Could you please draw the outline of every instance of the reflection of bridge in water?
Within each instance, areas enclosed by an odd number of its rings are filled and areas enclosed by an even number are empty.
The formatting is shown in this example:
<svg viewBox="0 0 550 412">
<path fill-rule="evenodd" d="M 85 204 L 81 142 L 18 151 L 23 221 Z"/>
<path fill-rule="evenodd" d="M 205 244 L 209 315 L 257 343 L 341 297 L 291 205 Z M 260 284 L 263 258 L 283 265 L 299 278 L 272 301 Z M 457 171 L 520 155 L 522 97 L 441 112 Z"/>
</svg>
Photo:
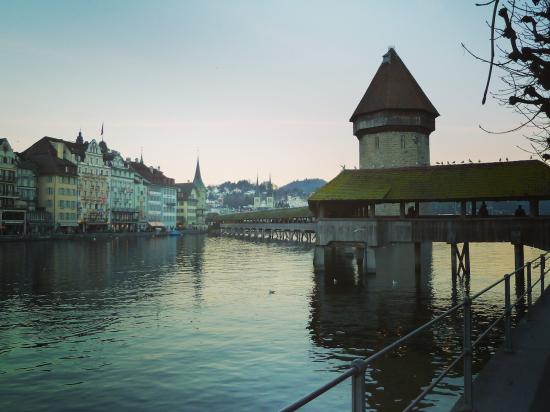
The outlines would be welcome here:
<svg viewBox="0 0 550 412">
<path fill-rule="evenodd" d="M 344 248 L 327 262 L 326 271 L 315 276 L 315 283 L 310 300 L 311 314 L 309 325 L 312 341 L 319 347 L 330 349 L 333 357 L 345 360 L 351 360 L 358 357 L 365 358 L 382 348 L 409 329 L 410 325 L 421 324 L 433 318 L 433 294 L 431 286 L 431 244 L 422 244 L 421 252 L 422 271 L 414 271 L 414 248 L 409 245 L 399 245 L 379 249 L 377 256 L 377 276 L 365 275 L 357 270 L 356 257 L 351 248 Z M 372 366 L 366 379 L 366 390 L 370 394 L 367 403 L 371 409 L 402 410 L 435 375 L 441 361 L 443 345 L 439 345 L 437 334 L 427 333 L 407 347 L 396 356 L 387 356 Z M 400 359 L 405 356 L 414 358 L 413 364 L 405 364 Z M 459 341 L 446 344 L 459 345 Z"/>
<path fill-rule="evenodd" d="M 309 241 L 315 240 L 314 266 L 317 273 L 311 299 L 310 336 L 317 346 L 342 351 L 336 356 L 349 359 L 368 357 L 416 327 L 431 321 L 447 307 L 434 308 L 431 286 L 431 258 L 432 242 L 450 244 L 451 291 L 448 302 L 449 308 L 462 305 L 456 281 L 462 277 L 465 296 L 469 296 L 470 258 L 470 243 L 505 242 L 514 244 L 516 268 L 520 268 L 515 278 L 518 297 L 525 292 L 524 263 L 524 245 L 549 250 L 550 216 L 538 216 L 538 206 L 531 206 L 529 216 L 482 217 L 467 215 L 464 200 L 461 215 L 407 217 L 403 212 L 398 216 L 377 216 L 370 210 L 365 217 L 358 213 L 342 213 L 342 209 L 312 206 L 317 216 L 304 209 L 297 209 L 296 217 L 287 209 L 284 217 L 278 216 L 279 211 L 243 214 L 220 218 L 221 234 L 256 238 L 271 239 L 270 233 L 316 232 Z M 367 370 L 366 381 L 367 404 L 374 409 L 401 410 L 412 402 L 447 367 L 452 355 L 463 351 L 462 316 L 453 313 L 447 323 L 437 326 L 396 350 L 381 357 Z M 473 367 L 476 374 L 496 349 L 490 345 L 476 347 L 476 361 Z M 454 387 L 462 374 L 460 370 L 451 373 L 440 385 Z M 476 323 L 484 325 L 493 323 L 486 313 L 476 313 Z M 520 299 L 515 311 L 519 317 L 525 310 L 525 302 Z M 418 406 L 429 407 L 435 398 L 426 398 Z M 305 237 L 296 235 L 278 239 L 300 241 Z M 397 294 L 391 286 L 399 285 Z M 417 202 L 415 210 L 422 210 Z M 406 357 L 414 362 L 403 362 Z"/>
</svg>

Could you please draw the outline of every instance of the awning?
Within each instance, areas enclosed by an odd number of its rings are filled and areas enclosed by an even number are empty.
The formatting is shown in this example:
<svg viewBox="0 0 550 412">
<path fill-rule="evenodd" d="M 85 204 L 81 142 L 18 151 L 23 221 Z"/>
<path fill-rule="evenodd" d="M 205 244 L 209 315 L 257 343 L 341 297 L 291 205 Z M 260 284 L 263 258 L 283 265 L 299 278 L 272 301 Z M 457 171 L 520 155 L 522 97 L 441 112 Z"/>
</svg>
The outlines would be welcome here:
<svg viewBox="0 0 550 412">
<path fill-rule="evenodd" d="M 148 222 L 148 225 L 152 227 L 165 227 L 165 225 L 161 222 Z"/>
</svg>

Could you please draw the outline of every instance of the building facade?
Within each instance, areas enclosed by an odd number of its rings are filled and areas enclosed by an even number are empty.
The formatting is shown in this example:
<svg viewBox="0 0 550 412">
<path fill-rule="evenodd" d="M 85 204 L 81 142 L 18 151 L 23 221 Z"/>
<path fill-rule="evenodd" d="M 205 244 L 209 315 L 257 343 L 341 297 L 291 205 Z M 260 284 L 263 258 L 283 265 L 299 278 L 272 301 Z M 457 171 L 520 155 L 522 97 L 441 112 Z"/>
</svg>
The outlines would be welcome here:
<svg viewBox="0 0 550 412">
<path fill-rule="evenodd" d="M 172 182 L 170 183 L 165 182 L 161 187 L 162 199 L 162 221 L 165 227 L 172 230 L 176 228 L 176 191 L 175 184 L 171 178 Z"/>
<path fill-rule="evenodd" d="M 112 228 L 117 231 L 137 231 L 138 217 L 139 213 L 136 208 L 134 171 L 129 167 L 129 160 L 126 162 L 118 152 L 112 152 L 109 163 L 111 168 L 111 173 L 109 199 L 111 217 L 110 222 Z"/>
<path fill-rule="evenodd" d="M 198 199 L 198 192 L 193 183 L 189 182 L 187 183 L 182 183 L 176 184 L 177 202 L 177 227 L 182 229 L 187 228 L 194 228 L 197 226 L 196 211 Z"/>
<path fill-rule="evenodd" d="M 37 207 L 37 171 L 36 167 L 32 162 L 19 159 L 16 160 L 17 167 L 16 171 L 17 189 L 18 197 L 17 201 L 20 207 L 28 211 L 35 211 Z"/>
<path fill-rule="evenodd" d="M 104 141 L 85 141 L 80 131 L 75 141 L 71 141 L 49 137 L 42 138 L 21 153 L 14 153 L 7 139 L 0 139 L 0 234 L 46 233 L 53 231 L 68 233 L 79 231 L 90 232 L 109 230 L 124 231 L 139 231 L 154 228 L 169 230 L 188 224 L 195 228 L 205 228 L 207 190 L 202 180 L 198 161 L 191 189 L 184 194 L 176 188 L 174 180 L 164 175 L 159 166 L 155 168 L 145 165 L 142 158 L 133 162 L 128 159 L 124 160 L 120 153 L 109 149 Z"/>
<path fill-rule="evenodd" d="M 30 147 L 21 154 L 23 158 L 32 162 L 36 165 L 38 173 L 37 185 L 38 189 L 38 206 L 52 215 L 53 230 L 69 233 L 74 231 L 78 227 L 77 218 L 77 205 L 78 197 L 77 193 L 78 183 L 77 165 L 70 160 L 75 158 L 73 153 L 63 140 L 48 137 L 44 137 Z"/>
<path fill-rule="evenodd" d="M 259 183 L 258 176 L 257 178 L 254 199 L 253 210 L 260 210 L 273 209 L 275 206 L 274 193 L 274 189 L 270 177 L 268 182 L 261 185 Z"/>
<path fill-rule="evenodd" d="M 17 190 L 17 175 L 16 156 L 12 148 L 7 139 L 1 137 L 0 142 L 0 234 L 16 234 L 25 232 L 25 209 L 20 206 L 17 201 L 19 197 Z"/>
<path fill-rule="evenodd" d="M 67 142 L 67 145 L 73 153 L 74 161 L 77 165 L 79 178 L 78 181 L 78 223 L 81 231 L 85 232 L 90 231 L 102 231 L 108 229 L 110 215 L 109 202 L 110 170 L 110 166 L 104 158 L 106 150 L 106 146 L 103 141 L 99 143 L 94 139 L 85 142 L 80 131 L 75 143 Z"/>
<path fill-rule="evenodd" d="M 148 226 L 148 192 L 150 184 L 148 180 L 139 173 L 131 166 L 132 162 L 129 162 L 130 167 L 134 172 L 134 200 L 135 208 L 137 216 L 137 230 L 142 231 L 146 230 Z M 134 163 L 139 163 L 137 158 Z"/>
<path fill-rule="evenodd" d="M 139 162 L 130 162 L 130 168 L 136 173 L 140 175 L 144 182 L 147 182 L 147 205 L 146 209 L 147 213 L 147 222 L 149 227 L 164 230 L 174 229 L 176 226 L 176 189 L 174 180 L 165 176 L 160 170 L 160 168 L 155 168 L 145 165 L 142 158 Z"/>
<path fill-rule="evenodd" d="M 25 210 L 25 221 L 24 234 L 42 234 L 50 232 L 53 228 L 53 224 L 51 214 L 47 212 L 42 208 L 38 206 L 38 168 L 34 163 L 28 160 L 24 160 L 20 155 L 16 160 L 17 168 L 17 192 L 19 197 L 16 201 L 16 206 L 20 209 Z"/>
</svg>

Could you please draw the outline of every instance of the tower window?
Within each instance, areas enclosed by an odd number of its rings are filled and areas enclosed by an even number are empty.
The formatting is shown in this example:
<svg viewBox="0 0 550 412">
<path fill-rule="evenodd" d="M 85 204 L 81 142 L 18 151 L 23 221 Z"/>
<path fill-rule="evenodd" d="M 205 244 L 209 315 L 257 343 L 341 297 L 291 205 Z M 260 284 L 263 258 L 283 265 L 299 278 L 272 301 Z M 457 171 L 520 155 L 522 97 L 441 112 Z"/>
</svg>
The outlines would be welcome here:
<svg viewBox="0 0 550 412">
<path fill-rule="evenodd" d="M 380 147 L 380 143 L 379 136 L 375 136 L 375 149 L 379 149 Z"/>
</svg>

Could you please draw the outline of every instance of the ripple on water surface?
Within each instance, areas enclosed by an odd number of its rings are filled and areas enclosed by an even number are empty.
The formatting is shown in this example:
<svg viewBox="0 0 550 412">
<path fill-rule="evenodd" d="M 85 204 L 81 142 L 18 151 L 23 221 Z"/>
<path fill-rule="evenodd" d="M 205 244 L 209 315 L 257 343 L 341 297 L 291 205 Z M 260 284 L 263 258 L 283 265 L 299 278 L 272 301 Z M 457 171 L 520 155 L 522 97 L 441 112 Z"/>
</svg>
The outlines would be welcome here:
<svg viewBox="0 0 550 412">
<path fill-rule="evenodd" d="M 369 355 L 462 299 L 465 288 L 478 291 L 512 268 L 513 254 L 509 245 L 472 245 L 472 282 L 451 287 L 448 246 L 443 244 L 423 245 L 421 275 L 415 278 L 411 252 L 406 246 L 377 251 L 378 274 L 359 277 L 351 254 L 337 259 L 324 275 L 312 273 L 312 246 L 271 242 L 249 242 L 236 239 L 188 236 L 180 238 L 45 242 L 2 244 L 0 257 L 0 409 L 5 410 L 246 410 L 277 410 L 344 371 L 353 358 Z M 461 345 L 460 317 L 440 325 L 373 365 L 367 377 L 368 402 L 371 409 L 400 410 L 447 365 Z M 428 399 L 424 407 L 438 409 L 452 404 L 461 391 L 461 378 L 455 374 L 448 378 Z M 349 406 L 350 386 L 347 382 L 310 404 L 310 410 L 342 410 Z M 500 308 L 501 291 L 494 291 L 475 304 L 474 330 L 488 323 Z M 499 342 L 493 338 L 481 351 L 477 369 Z M 526 250 L 526 258 L 537 255 L 535 250 Z"/>
</svg>

